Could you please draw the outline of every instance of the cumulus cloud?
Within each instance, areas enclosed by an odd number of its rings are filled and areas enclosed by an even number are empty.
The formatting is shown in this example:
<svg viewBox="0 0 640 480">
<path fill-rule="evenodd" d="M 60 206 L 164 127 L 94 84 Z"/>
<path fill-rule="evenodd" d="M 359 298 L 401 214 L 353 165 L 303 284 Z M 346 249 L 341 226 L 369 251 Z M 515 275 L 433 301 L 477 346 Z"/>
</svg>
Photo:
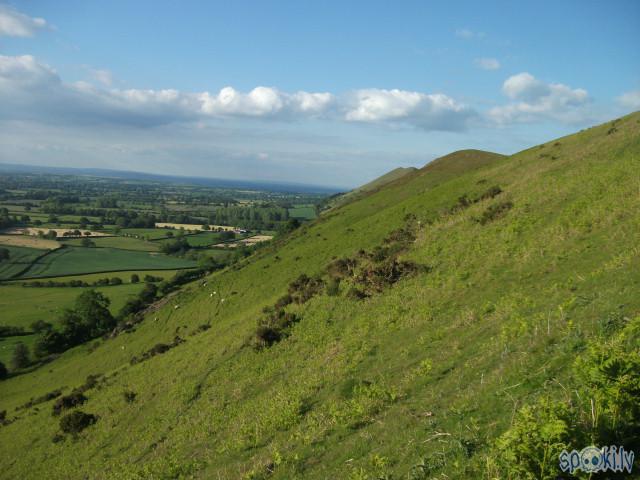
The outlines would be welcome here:
<svg viewBox="0 0 640 480">
<path fill-rule="evenodd" d="M 47 26 L 47 22 L 41 18 L 32 18 L 6 5 L 0 5 L 0 36 L 27 37 L 33 36 L 37 30 L 45 28 Z"/>
<path fill-rule="evenodd" d="M 500 63 L 497 59 L 493 58 L 478 58 L 474 60 L 474 64 L 478 67 L 484 70 L 496 70 L 500 68 Z"/>
<path fill-rule="evenodd" d="M 474 115 L 473 111 L 464 105 L 443 94 L 432 94 L 394 89 L 390 90 L 378 89 L 364 89 L 353 92 L 351 100 L 345 116 L 347 121 L 370 122 L 399 122 L 430 130 L 460 130 L 464 129 L 468 120 Z"/>
<path fill-rule="evenodd" d="M 152 126 L 184 121 L 201 121 L 207 118 L 243 117 L 248 118 L 277 119 L 286 121 L 305 118 L 319 118 L 352 122 L 385 123 L 398 123 L 428 130 L 462 130 L 475 112 L 466 106 L 443 94 L 431 94 L 399 90 L 365 89 L 338 96 L 327 92 L 284 92 L 272 87 L 260 86 L 244 93 L 228 85 L 216 93 L 204 92 L 189 93 L 171 89 L 157 90 L 105 88 L 112 83 L 110 72 L 98 71 L 99 86 L 86 82 L 64 83 L 54 69 L 28 55 L 14 57 L 0 55 L 0 101 L 3 105 L 0 118 L 37 120 L 43 122 L 107 123 L 142 126 Z"/>
<path fill-rule="evenodd" d="M 524 123 L 547 119 L 579 124 L 588 120 L 591 114 L 589 107 L 591 100 L 586 90 L 580 88 L 574 89 L 561 83 L 546 83 L 537 79 L 529 73 L 524 72 L 508 78 L 504 83 L 502 89 L 504 94 L 512 101 L 508 104 L 494 108 L 489 111 L 490 118 L 499 123 Z"/>
<path fill-rule="evenodd" d="M 616 99 L 619 105 L 627 109 L 632 110 L 636 110 L 640 109 L 640 90 L 633 91 L 627 92 L 620 96 Z"/>
</svg>

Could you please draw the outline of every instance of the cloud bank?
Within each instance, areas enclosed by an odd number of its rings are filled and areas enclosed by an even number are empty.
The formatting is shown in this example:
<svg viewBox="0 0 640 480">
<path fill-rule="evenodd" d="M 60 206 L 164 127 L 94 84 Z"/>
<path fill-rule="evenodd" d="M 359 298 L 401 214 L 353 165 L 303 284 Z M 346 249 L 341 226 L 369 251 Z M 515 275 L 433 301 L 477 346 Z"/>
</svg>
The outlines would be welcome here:
<svg viewBox="0 0 640 480">
<path fill-rule="evenodd" d="M 327 92 L 284 92 L 272 87 L 259 86 L 246 93 L 229 86 L 216 93 L 204 92 L 190 93 L 172 89 L 154 90 L 99 88 L 87 82 L 65 83 L 52 67 L 38 61 L 32 56 L 0 56 L 0 100 L 6 107 L 0 113 L 0 118 L 79 123 L 112 123 L 144 127 L 178 122 L 227 117 L 273 119 L 285 121 L 314 118 L 369 123 L 403 124 L 426 130 L 460 131 L 465 128 L 468 120 L 476 114 L 472 109 L 441 93 L 430 94 L 402 90 L 364 89 L 338 95 Z M 113 82 L 110 75 L 105 82 L 102 74 L 101 85 L 108 86 Z"/>
<path fill-rule="evenodd" d="M 0 36 L 25 37 L 30 37 L 34 35 L 36 31 L 44 28 L 47 26 L 47 22 L 41 18 L 33 18 L 21 13 L 6 5 L 0 5 Z"/>
</svg>

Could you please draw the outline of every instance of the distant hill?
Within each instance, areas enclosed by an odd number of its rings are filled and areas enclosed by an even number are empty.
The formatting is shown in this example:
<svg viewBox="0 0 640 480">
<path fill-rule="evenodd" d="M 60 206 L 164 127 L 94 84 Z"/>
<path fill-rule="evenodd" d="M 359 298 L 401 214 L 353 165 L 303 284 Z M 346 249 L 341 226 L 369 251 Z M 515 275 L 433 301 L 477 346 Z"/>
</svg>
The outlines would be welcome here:
<svg viewBox="0 0 640 480">
<path fill-rule="evenodd" d="M 640 112 L 507 156 L 472 150 L 455 152 L 374 188 L 271 243 L 237 264 L 185 287 L 159 302 L 124 333 L 69 350 L 32 371 L 0 381 L 0 411 L 6 410 L 0 429 L 2 476 L 8 478 L 83 478 L 306 479 L 472 479 L 569 478 L 558 469 L 558 453 L 591 445 L 624 445 L 626 450 L 640 451 L 640 414 L 636 404 L 640 391 L 640 271 L 638 183 L 640 176 Z M 52 392 L 60 388 L 65 396 L 85 384 L 76 409 L 86 413 L 93 424 L 77 434 L 60 434 L 60 417 L 52 416 Z M 87 375 L 102 375 L 97 382 L 86 382 Z"/>
</svg>

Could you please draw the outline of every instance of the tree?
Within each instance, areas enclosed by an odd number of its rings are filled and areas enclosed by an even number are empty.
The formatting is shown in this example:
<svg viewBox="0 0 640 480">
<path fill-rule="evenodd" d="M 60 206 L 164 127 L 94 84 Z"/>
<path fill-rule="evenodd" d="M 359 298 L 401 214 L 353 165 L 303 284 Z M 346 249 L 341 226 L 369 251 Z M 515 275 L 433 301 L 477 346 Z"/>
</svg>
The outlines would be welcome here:
<svg viewBox="0 0 640 480">
<path fill-rule="evenodd" d="M 54 326 L 52 324 L 43 320 L 39 320 L 32 322 L 30 326 L 31 330 L 37 333 L 39 333 L 51 330 Z"/>
<path fill-rule="evenodd" d="M 37 339 L 34 345 L 34 353 L 36 357 L 44 357 L 53 353 L 60 353 L 66 350 L 67 344 L 65 337 L 61 333 L 54 330 L 47 330 Z"/>
<path fill-rule="evenodd" d="M 10 251 L 6 248 L 0 248 L 0 261 L 7 260 L 9 260 L 10 256 Z"/>
<path fill-rule="evenodd" d="M 88 237 L 83 237 L 81 241 L 81 246 L 86 248 L 95 247 L 95 242 L 94 242 Z"/>
<path fill-rule="evenodd" d="M 110 279 L 109 284 L 112 285 L 120 285 L 123 283 L 121 278 L 118 277 L 114 277 Z"/>
<path fill-rule="evenodd" d="M 8 373 L 8 372 L 5 365 L 1 362 L 0 363 L 0 380 L 1 380 L 7 377 Z"/>
<path fill-rule="evenodd" d="M 131 283 L 139 283 L 140 279 L 138 275 L 136 274 L 132 274 L 131 277 Z"/>
<path fill-rule="evenodd" d="M 21 369 L 27 367 L 30 363 L 29 352 L 27 347 L 21 342 L 16 344 L 11 361 L 12 368 L 15 370 Z"/>
<path fill-rule="evenodd" d="M 80 294 L 76 300 L 74 310 L 83 323 L 88 327 L 90 338 L 96 337 L 115 327 L 115 320 L 109 310 L 110 300 L 101 293 L 94 290 L 89 290 Z"/>
</svg>

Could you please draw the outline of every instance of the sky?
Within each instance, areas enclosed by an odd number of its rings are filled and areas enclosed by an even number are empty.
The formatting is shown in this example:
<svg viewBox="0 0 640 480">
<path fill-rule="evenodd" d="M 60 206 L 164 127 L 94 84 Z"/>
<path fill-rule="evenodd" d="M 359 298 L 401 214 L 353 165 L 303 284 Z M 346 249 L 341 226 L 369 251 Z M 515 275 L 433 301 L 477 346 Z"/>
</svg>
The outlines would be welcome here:
<svg viewBox="0 0 640 480">
<path fill-rule="evenodd" d="M 313 1 L 188 1 L 0 0 L 0 163 L 106 168 L 165 174 L 262 181 L 288 182 L 348 188 L 362 184 L 398 166 L 422 166 L 435 158 L 459 149 L 474 148 L 509 154 L 640 109 L 640 2 L 635 0 L 589 1 Z"/>
</svg>

